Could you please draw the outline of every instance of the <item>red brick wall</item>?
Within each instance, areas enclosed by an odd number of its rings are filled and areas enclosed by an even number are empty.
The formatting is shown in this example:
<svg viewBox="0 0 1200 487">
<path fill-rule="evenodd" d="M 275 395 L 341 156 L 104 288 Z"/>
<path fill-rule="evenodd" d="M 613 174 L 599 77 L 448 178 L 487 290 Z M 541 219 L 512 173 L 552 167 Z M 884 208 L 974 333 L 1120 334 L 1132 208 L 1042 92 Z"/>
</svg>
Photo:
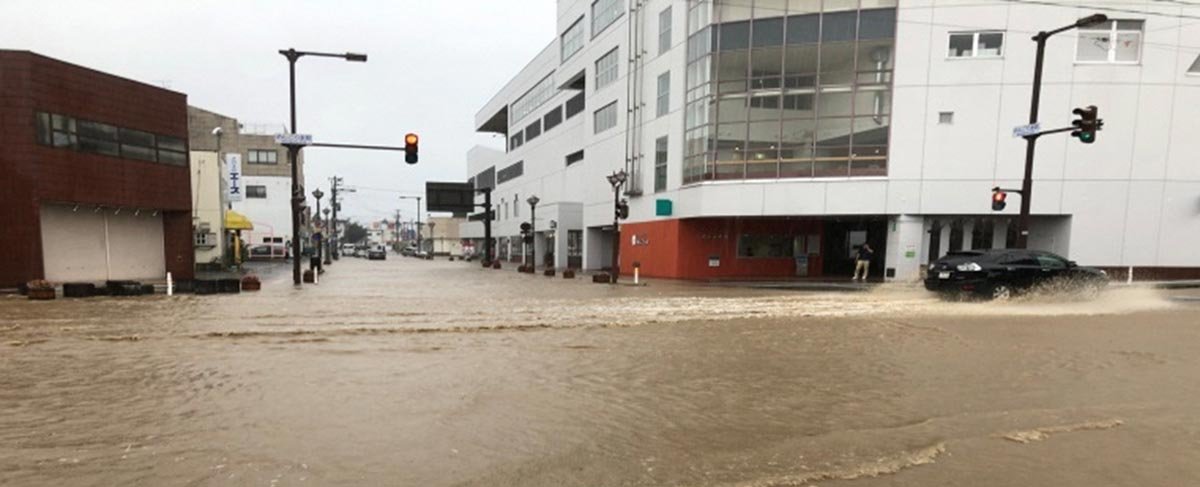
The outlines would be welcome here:
<svg viewBox="0 0 1200 487">
<path fill-rule="evenodd" d="M 175 256 L 186 253 L 187 270 L 174 271 L 181 279 L 191 276 L 192 245 L 190 173 L 187 167 L 117 158 L 36 144 L 35 111 L 44 111 L 187 139 L 187 95 L 158 88 L 27 52 L 0 50 L 0 148 L 0 211 L 5 229 L 0 235 L 0 288 L 43 276 L 38 209 L 42 203 L 68 203 L 163 210 L 168 270 L 180 265 Z M 172 214 L 183 215 L 181 224 Z"/>
</svg>

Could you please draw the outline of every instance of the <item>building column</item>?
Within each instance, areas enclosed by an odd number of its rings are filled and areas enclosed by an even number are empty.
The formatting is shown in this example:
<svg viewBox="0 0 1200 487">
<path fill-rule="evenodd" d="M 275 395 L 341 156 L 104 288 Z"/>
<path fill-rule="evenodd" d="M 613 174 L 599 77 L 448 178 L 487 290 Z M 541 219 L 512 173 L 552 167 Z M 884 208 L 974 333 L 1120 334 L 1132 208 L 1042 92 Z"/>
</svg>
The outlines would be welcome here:
<svg viewBox="0 0 1200 487">
<path fill-rule="evenodd" d="M 973 250 L 973 236 L 975 224 L 975 219 L 968 219 L 963 222 L 963 227 L 961 248 L 964 250 Z"/>
<path fill-rule="evenodd" d="M 949 252 L 950 242 L 951 228 L 953 224 L 953 219 L 942 221 L 941 234 L 940 232 L 938 254 L 935 259 L 944 256 Z"/>
<path fill-rule="evenodd" d="M 993 227 L 993 232 L 992 249 L 1002 249 L 1006 248 L 1008 228 L 1009 222 L 1005 219 L 995 219 Z"/>
<path fill-rule="evenodd" d="M 894 269 L 895 275 L 891 280 L 902 281 L 913 281 L 920 278 L 922 255 L 922 249 L 925 242 L 925 223 L 923 217 L 915 215 L 901 215 L 889 218 L 885 262 L 885 277 L 887 269 Z"/>
</svg>

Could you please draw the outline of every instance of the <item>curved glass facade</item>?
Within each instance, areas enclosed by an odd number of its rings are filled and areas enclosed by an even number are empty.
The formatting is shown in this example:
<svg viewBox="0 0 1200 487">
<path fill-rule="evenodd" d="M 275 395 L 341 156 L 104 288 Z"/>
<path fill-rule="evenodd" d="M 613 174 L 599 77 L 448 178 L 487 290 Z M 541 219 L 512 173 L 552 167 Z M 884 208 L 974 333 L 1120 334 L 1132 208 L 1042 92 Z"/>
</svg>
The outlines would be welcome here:
<svg viewBox="0 0 1200 487">
<path fill-rule="evenodd" d="M 684 184 L 715 180 L 873 176 L 887 175 L 887 166 L 895 24 L 895 0 L 693 0 L 689 1 Z"/>
</svg>

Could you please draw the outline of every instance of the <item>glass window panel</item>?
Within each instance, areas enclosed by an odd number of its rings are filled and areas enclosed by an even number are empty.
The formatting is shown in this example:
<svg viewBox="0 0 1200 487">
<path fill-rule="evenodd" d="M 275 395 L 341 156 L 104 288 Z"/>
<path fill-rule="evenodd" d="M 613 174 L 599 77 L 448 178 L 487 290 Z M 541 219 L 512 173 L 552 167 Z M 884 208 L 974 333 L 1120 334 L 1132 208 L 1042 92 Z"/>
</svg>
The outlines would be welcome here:
<svg viewBox="0 0 1200 487">
<path fill-rule="evenodd" d="M 849 84 L 849 77 L 830 77 L 830 73 L 839 72 L 849 73 L 855 71 L 855 44 L 848 42 L 839 42 L 837 43 L 826 43 L 821 46 L 820 71 L 822 77 L 821 81 L 822 85 L 831 84 Z M 835 83 L 830 81 L 835 78 L 842 80 Z"/>
<path fill-rule="evenodd" d="M 746 153 L 749 160 L 755 160 L 774 159 L 778 158 L 780 131 L 780 125 L 778 121 L 773 120 L 768 122 L 753 122 L 749 124 L 749 136 Z"/>
<path fill-rule="evenodd" d="M 806 15 L 792 15 L 787 18 L 786 31 L 786 42 L 791 45 L 802 44 L 810 44 L 817 43 L 819 39 L 820 29 L 820 18 L 819 14 L 808 14 Z"/>
<path fill-rule="evenodd" d="M 745 175 L 745 168 L 746 164 L 743 162 L 716 161 L 714 178 L 718 180 L 729 180 L 744 179 Z"/>
<path fill-rule="evenodd" d="M 1116 29 L 1120 31 L 1143 31 L 1144 20 L 1122 19 L 1120 20 L 1116 20 Z"/>
<path fill-rule="evenodd" d="M 1200 56 L 1197 57 L 1190 66 L 1188 70 L 1188 74 L 1200 74 Z"/>
<path fill-rule="evenodd" d="M 563 63 L 584 47 L 583 23 L 582 25 L 583 15 L 562 34 L 560 44 L 560 58 Z"/>
<path fill-rule="evenodd" d="M 117 142 L 118 138 L 118 131 L 117 127 L 111 125 L 87 121 L 78 121 L 78 136 L 85 137 L 96 140 Z M 184 150 L 181 146 L 178 150 Z M 177 141 L 180 139 L 173 139 Z"/>
<path fill-rule="evenodd" d="M 595 62 L 595 82 L 594 89 L 598 90 L 616 81 L 619 76 L 619 69 L 618 48 L 614 49 L 605 54 Z"/>
<path fill-rule="evenodd" d="M 975 33 L 951 33 L 949 36 L 949 44 L 947 56 L 952 58 L 973 57 L 974 41 Z"/>
<path fill-rule="evenodd" d="M 722 94 L 731 93 L 743 93 L 749 90 L 748 80 L 744 80 L 726 81 L 722 81 L 718 86 L 718 92 Z"/>
<path fill-rule="evenodd" d="M 869 72 L 884 71 L 893 69 L 892 40 L 876 40 L 874 41 L 863 41 L 858 44 L 858 52 L 856 61 L 859 72 Z"/>
<path fill-rule="evenodd" d="M 896 11 L 894 8 L 886 8 L 874 10 L 864 10 L 867 8 L 864 4 L 864 9 L 860 13 L 858 37 L 865 40 L 870 39 L 890 39 L 895 37 Z"/>
<path fill-rule="evenodd" d="M 50 114 L 43 112 L 38 112 L 36 115 L 36 133 L 37 140 L 40 144 L 47 145 L 51 145 L 51 133 Z"/>
<path fill-rule="evenodd" d="M 157 156 L 155 148 L 136 145 L 121 144 L 121 154 L 123 157 L 147 161 L 157 161 Z"/>
<path fill-rule="evenodd" d="M 997 57 L 1002 56 L 1004 34 L 1001 32 L 983 32 L 978 34 L 978 43 L 976 53 L 976 57 Z"/>
<path fill-rule="evenodd" d="M 811 118 L 784 120 L 781 125 L 782 130 L 781 137 L 781 157 L 785 159 L 811 159 L 812 151 L 814 144 L 814 137 L 816 129 L 816 121 Z"/>
<path fill-rule="evenodd" d="M 779 94 L 771 94 L 769 95 L 760 95 L 752 96 L 749 100 L 749 116 L 751 121 L 776 120 L 780 119 L 780 112 L 781 98 Z"/>
<path fill-rule="evenodd" d="M 672 10 L 671 6 L 667 6 L 664 10 L 660 11 L 658 18 L 659 24 L 659 54 L 664 53 L 671 48 L 672 28 Z"/>
<path fill-rule="evenodd" d="M 667 176 L 668 150 L 668 138 L 666 136 L 656 139 L 655 150 L 655 170 L 654 187 L 656 192 L 665 191 L 667 184 L 666 180 Z"/>
<path fill-rule="evenodd" d="M 782 97 L 781 109 L 784 110 L 783 118 L 810 117 L 814 104 L 814 94 L 787 94 Z M 791 112 L 801 112 L 799 113 L 789 113 Z"/>
<path fill-rule="evenodd" d="M 562 123 L 563 119 L 563 115 L 562 106 L 556 106 L 544 116 L 543 121 L 544 130 L 548 131 Z"/>
<path fill-rule="evenodd" d="M 898 4 L 898 0 L 861 0 L 860 9 L 864 10 L 863 14 L 870 9 L 883 9 L 896 7 Z"/>
<path fill-rule="evenodd" d="M 817 99 L 818 117 L 844 116 L 848 116 L 852 114 L 853 100 L 853 93 L 848 90 L 846 91 L 821 91 Z"/>
<path fill-rule="evenodd" d="M 187 164 L 187 160 L 186 153 L 169 150 L 158 150 L 158 161 L 165 164 L 181 166 Z"/>
<path fill-rule="evenodd" d="M 596 0 L 592 5 L 592 38 L 604 31 L 607 27 L 615 22 L 623 14 L 624 6 L 622 0 Z"/>
<path fill-rule="evenodd" d="M 186 145 L 183 139 L 161 135 L 157 137 L 158 148 L 179 152 L 186 152 Z"/>
<path fill-rule="evenodd" d="M 784 21 L 783 17 L 772 18 L 755 20 L 753 24 L 752 44 L 754 47 L 777 46 L 784 44 Z"/>
<path fill-rule="evenodd" d="M 670 112 L 670 72 L 668 71 L 660 75 L 657 80 L 657 87 L 658 89 L 656 103 L 656 116 L 660 117 Z"/>
<path fill-rule="evenodd" d="M 777 77 L 781 75 L 783 71 L 783 57 L 784 51 L 782 47 L 768 47 L 755 49 L 751 51 L 751 59 L 750 68 L 752 77 Z"/>
<path fill-rule="evenodd" d="M 1117 33 L 1116 40 L 1114 47 L 1115 52 L 1114 59 L 1117 62 L 1138 62 L 1140 58 L 1141 42 L 1141 33 Z"/>
<path fill-rule="evenodd" d="M 538 137 L 542 133 L 541 120 L 539 119 L 527 126 L 525 130 L 525 137 L 527 141 L 531 141 Z"/>
<path fill-rule="evenodd" d="M 827 3 L 826 12 L 822 17 L 822 24 L 821 37 L 823 42 L 848 41 L 856 38 L 857 11 L 852 11 L 829 13 L 828 2 Z"/>
<path fill-rule="evenodd" d="M 808 76 L 818 72 L 818 49 L 816 45 L 808 45 L 804 46 L 788 46 L 785 53 L 784 60 L 784 72 L 790 78 L 794 75 L 804 75 Z M 792 83 L 787 83 L 790 87 Z"/>
<path fill-rule="evenodd" d="M 854 115 L 868 115 L 875 116 L 887 114 L 889 104 L 888 104 L 887 89 L 861 89 L 856 91 L 853 103 Z"/>
<path fill-rule="evenodd" d="M 735 51 L 733 52 L 721 52 L 718 56 L 718 80 L 722 82 L 729 80 L 734 80 L 743 79 L 748 76 L 750 55 L 748 51 Z"/>
<path fill-rule="evenodd" d="M 745 140 L 747 128 L 747 123 L 722 123 L 717 126 L 716 157 L 718 161 L 736 161 L 745 160 Z"/>
<path fill-rule="evenodd" d="M 748 48 L 750 44 L 750 24 L 748 20 L 740 22 L 724 23 L 719 25 L 719 50 L 724 51 L 744 49 Z"/>
<path fill-rule="evenodd" d="M 1077 49 L 1077 61 L 1086 62 L 1107 62 L 1109 58 L 1110 40 L 1111 34 L 1107 31 L 1080 31 L 1079 35 Z"/>
<path fill-rule="evenodd" d="M 718 113 L 719 121 L 723 123 L 747 121 L 747 97 L 743 95 L 729 96 L 719 98 L 718 105 Z"/>
</svg>

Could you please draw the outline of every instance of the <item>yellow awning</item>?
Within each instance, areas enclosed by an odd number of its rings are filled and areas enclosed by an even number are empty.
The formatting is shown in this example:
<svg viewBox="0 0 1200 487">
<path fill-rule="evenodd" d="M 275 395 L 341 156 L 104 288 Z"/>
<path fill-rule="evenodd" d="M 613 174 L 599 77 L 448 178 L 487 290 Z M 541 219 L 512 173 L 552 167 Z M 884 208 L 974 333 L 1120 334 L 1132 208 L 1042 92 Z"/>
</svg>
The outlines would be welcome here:
<svg viewBox="0 0 1200 487">
<path fill-rule="evenodd" d="M 225 228 L 228 230 L 253 230 L 253 225 L 247 217 L 241 214 L 231 210 L 227 210 L 225 213 Z"/>
</svg>

